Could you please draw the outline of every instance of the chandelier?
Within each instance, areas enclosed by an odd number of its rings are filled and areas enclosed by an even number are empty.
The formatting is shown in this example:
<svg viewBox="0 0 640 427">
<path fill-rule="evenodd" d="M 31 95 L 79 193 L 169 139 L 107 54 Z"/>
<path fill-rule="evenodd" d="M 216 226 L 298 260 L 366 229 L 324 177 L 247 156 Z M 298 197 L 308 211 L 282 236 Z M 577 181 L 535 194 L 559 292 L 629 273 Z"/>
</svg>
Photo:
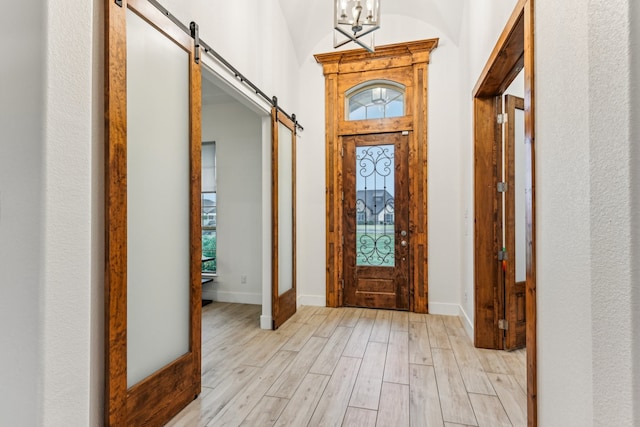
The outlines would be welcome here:
<svg viewBox="0 0 640 427">
<path fill-rule="evenodd" d="M 375 48 L 374 43 L 374 35 L 371 33 L 379 28 L 380 24 L 380 17 L 379 0 L 334 0 L 335 9 L 334 12 L 334 48 L 337 48 L 350 42 L 354 42 L 370 52 L 374 52 Z M 368 44 L 363 41 L 362 37 L 370 34 L 370 41 Z"/>
</svg>

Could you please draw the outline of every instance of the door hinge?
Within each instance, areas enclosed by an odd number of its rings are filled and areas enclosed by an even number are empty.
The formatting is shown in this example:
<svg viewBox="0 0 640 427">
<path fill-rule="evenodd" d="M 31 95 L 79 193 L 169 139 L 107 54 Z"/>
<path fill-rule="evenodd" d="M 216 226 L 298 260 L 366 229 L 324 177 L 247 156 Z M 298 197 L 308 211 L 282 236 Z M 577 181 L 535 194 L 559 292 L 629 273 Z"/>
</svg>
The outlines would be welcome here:
<svg viewBox="0 0 640 427">
<path fill-rule="evenodd" d="M 407 136 L 409 135 L 409 131 L 405 131 L 407 130 L 403 131 L 402 132 L 402 136 Z"/>
<path fill-rule="evenodd" d="M 507 251 L 503 249 L 498 251 L 498 259 L 499 261 L 508 260 L 508 253 Z"/>
<path fill-rule="evenodd" d="M 344 234 L 341 238 L 341 244 L 344 245 Z"/>
<path fill-rule="evenodd" d="M 502 113 L 504 114 L 498 114 L 497 117 L 497 123 L 499 124 L 503 124 L 507 123 L 508 119 L 508 114 L 506 113 Z"/>
<path fill-rule="evenodd" d="M 500 319 L 498 322 L 498 328 L 501 330 L 508 330 L 509 328 L 509 324 L 508 320 L 504 319 Z"/>
<path fill-rule="evenodd" d="M 341 199 L 343 202 L 345 198 L 344 195 L 344 191 L 342 191 L 341 194 Z"/>
<path fill-rule="evenodd" d="M 341 146 L 341 157 L 344 157 L 344 146 Z"/>
<path fill-rule="evenodd" d="M 344 279 L 342 279 L 341 282 L 341 288 L 344 289 Z"/>
<path fill-rule="evenodd" d="M 508 183 L 506 182 L 498 182 L 497 185 L 497 191 L 501 193 L 504 193 L 508 191 Z"/>
</svg>

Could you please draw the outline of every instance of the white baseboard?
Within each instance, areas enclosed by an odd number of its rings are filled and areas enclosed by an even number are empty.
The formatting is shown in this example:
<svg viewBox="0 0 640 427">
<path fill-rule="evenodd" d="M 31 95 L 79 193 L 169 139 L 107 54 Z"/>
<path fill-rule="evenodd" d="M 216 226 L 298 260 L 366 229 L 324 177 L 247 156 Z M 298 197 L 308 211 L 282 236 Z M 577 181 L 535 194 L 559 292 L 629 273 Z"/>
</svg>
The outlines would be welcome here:
<svg viewBox="0 0 640 427">
<path fill-rule="evenodd" d="M 466 332 L 471 339 L 474 340 L 474 326 L 472 322 L 467 314 L 461 305 L 459 311 L 459 316 L 461 320 Z"/>
<path fill-rule="evenodd" d="M 261 329 L 271 330 L 273 325 L 273 321 L 272 316 L 262 315 L 260 317 L 260 325 Z"/>
<path fill-rule="evenodd" d="M 233 292 L 229 291 L 213 290 L 204 290 L 203 288 L 202 297 L 204 299 L 210 299 L 216 301 L 223 302 L 238 303 L 249 304 L 262 305 L 262 297 L 260 293 Z"/>
<path fill-rule="evenodd" d="M 297 306 L 305 305 L 310 306 L 317 306 L 326 307 L 326 295 L 297 295 Z"/>
<path fill-rule="evenodd" d="M 439 303 L 429 302 L 429 313 L 437 315 L 458 316 L 460 312 L 460 306 L 457 304 L 443 303 Z"/>
</svg>

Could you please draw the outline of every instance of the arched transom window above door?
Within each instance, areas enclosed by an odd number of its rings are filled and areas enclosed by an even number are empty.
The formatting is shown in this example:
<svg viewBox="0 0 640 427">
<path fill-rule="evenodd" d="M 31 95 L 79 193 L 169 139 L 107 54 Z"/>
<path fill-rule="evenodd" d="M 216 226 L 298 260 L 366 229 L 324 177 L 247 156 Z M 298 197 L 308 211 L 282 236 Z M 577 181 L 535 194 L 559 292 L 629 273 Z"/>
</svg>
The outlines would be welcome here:
<svg viewBox="0 0 640 427">
<path fill-rule="evenodd" d="M 345 94 L 345 106 L 346 112 L 345 116 L 348 121 L 357 120 L 378 119 L 396 117 L 401 117 L 405 115 L 405 86 L 399 83 L 387 80 L 376 80 L 366 82 L 349 89 Z"/>
</svg>

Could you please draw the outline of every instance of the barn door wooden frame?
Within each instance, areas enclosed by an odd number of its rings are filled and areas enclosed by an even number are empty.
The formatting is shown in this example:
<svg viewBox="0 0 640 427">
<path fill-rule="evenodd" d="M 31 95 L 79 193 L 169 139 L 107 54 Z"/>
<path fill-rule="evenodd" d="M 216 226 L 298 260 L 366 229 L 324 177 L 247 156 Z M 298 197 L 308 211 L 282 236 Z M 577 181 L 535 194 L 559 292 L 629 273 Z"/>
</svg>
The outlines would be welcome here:
<svg viewBox="0 0 640 427">
<path fill-rule="evenodd" d="M 274 106 L 272 110 L 271 134 L 272 138 L 272 274 L 272 329 L 277 329 L 296 312 L 297 304 L 296 263 L 296 148 L 297 141 L 296 132 L 296 122 L 283 114 Z"/>
<path fill-rule="evenodd" d="M 343 136 L 409 131 L 409 233 L 411 237 L 409 285 L 409 311 L 423 313 L 428 313 L 427 186 L 428 67 L 430 52 L 437 47 L 438 39 L 423 40 L 377 47 L 374 53 L 358 50 L 341 51 L 315 55 L 316 61 L 322 65 L 325 77 L 326 157 L 326 262 L 327 266 L 326 281 L 326 300 L 329 307 L 343 307 L 343 281 L 344 277 L 343 256 L 343 169 Z M 345 92 L 357 85 L 376 80 L 384 80 L 396 82 L 405 86 L 405 117 L 351 121 L 345 120 Z"/>
<path fill-rule="evenodd" d="M 201 165 L 201 75 L 193 39 L 149 2 L 144 0 L 105 1 L 105 258 L 105 378 L 104 423 L 108 426 L 139 425 L 162 426 L 201 392 L 201 240 L 200 217 Z M 186 295 L 188 336 L 186 352 L 153 373 L 132 385 L 128 383 L 128 289 L 128 208 L 128 173 L 127 169 L 129 141 L 127 117 L 127 21 L 129 13 L 133 13 L 158 34 L 186 53 L 184 66 L 188 68 L 188 82 L 184 83 L 188 94 L 188 134 L 178 143 L 183 143 L 188 161 L 184 190 L 187 194 L 184 209 L 188 218 L 188 248 L 183 260 L 188 277 L 182 285 Z M 157 247 L 153 251 L 162 251 L 167 248 Z"/>
<path fill-rule="evenodd" d="M 525 204 L 526 218 L 526 328 L 528 427 L 537 426 L 537 366 L 536 319 L 536 243 L 535 198 L 535 90 L 534 35 L 534 0 L 519 0 L 473 90 L 474 116 L 475 194 L 474 198 L 475 220 L 474 236 L 475 254 L 474 278 L 475 300 L 475 315 L 474 340 L 476 347 L 489 348 L 503 348 L 503 332 L 499 327 L 499 321 L 504 312 L 504 301 L 501 297 L 504 284 L 499 273 L 501 266 L 497 256 L 502 247 L 501 206 L 497 190 L 499 165 L 501 161 L 501 130 L 496 119 L 502 108 L 501 96 L 520 71 L 524 68 L 525 92 L 524 104 L 525 138 L 525 161 L 527 173 Z"/>
</svg>

